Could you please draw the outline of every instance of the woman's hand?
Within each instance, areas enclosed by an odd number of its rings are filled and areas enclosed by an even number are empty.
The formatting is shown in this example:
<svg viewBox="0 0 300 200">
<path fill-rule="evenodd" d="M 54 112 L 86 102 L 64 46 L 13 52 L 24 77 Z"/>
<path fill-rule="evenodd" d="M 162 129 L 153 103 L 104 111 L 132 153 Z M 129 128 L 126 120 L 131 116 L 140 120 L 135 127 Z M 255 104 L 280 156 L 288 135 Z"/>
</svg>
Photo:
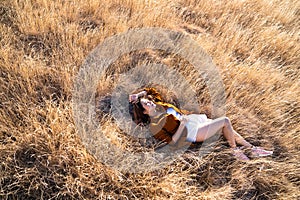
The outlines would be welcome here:
<svg viewBox="0 0 300 200">
<path fill-rule="evenodd" d="M 138 94 L 131 94 L 133 95 L 129 95 L 129 102 L 135 103 L 138 99 L 139 95 L 138 97 Z"/>
<path fill-rule="evenodd" d="M 182 116 L 180 120 L 181 124 L 186 124 L 188 120 L 186 115 L 182 115 Z"/>
<path fill-rule="evenodd" d="M 138 101 L 138 98 L 142 96 L 144 96 L 148 93 L 146 91 L 142 91 L 142 92 L 135 94 L 129 95 L 129 102 L 136 103 L 134 102 Z"/>
</svg>

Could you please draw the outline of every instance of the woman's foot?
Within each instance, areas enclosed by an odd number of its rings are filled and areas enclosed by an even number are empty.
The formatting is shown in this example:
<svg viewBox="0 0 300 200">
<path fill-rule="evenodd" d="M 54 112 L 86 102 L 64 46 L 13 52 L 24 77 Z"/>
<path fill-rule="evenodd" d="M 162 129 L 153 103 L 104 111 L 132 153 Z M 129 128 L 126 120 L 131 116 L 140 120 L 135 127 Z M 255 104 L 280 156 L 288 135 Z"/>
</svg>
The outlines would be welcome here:
<svg viewBox="0 0 300 200">
<path fill-rule="evenodd" d="M 265 150 L 264 149 L 260 147 L 255 147 L 255 146 L 251 148 L 251 157 L 262 157 L 269 156 L 273 154 L 273 151 L 269 151 Z"/>
<path fill-rule="evenodd" d="M 241 149 L 237 147 L 238 148 L 233 148 L 233 154 L 236 159 L 242 161 L 249 161 L 250 159 L 243 153 Z"/>
</svg>

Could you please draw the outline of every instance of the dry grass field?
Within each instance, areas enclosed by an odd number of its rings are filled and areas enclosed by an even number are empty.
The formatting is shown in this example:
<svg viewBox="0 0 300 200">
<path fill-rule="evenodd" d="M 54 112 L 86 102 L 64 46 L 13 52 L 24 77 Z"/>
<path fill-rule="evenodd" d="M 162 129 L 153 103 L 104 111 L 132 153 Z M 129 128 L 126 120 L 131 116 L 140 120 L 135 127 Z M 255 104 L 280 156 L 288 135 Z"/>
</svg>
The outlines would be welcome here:
<svg viewBox="0 0 300 200">
<path fill-rule="evenodd" d="M 52 0 L 0 0 L 0 195 L 0 199 L 248 199 L 300 199 L 300 47 L 300 0 L 176 0 L 172 1 L 136 0 Z M 73 118 L 72 105 L 72 96 L 74 80 L 86 56 L 106 38 L 135 28 L 160 27 L 184 33 L 197 42 L 211 57 L 223 79 L 226 95 L 226 114 L 232 121 L 234 128 L 251 143 L 275 151 L 271 157 L 253 159 L 246 163 L 238 161 L 231 156 L 227 143 L 221 138 L 213 152 L 203 158 L 199 158 L 197 145 L 160 169 L 143 173 L 123 173 L 104 164 L 87 151 L 80 138 Z M 185 61 L 175 56 L 156 51 L 135 52 L 125 56 L 112 66 L 114 73 L 122 73 L 122 65 L 132 68 L 146 57 L 150 61 L 163 63 L 168 66 L 185 65 Z M 151 145 L 146 147 L 141 143 L 116 130 L 109 121 L 109 111 L 104 115 L 99 114 L 99 123 L 117 137 L 112 137 L 112 142 L 124 149 L 134 151 L 145 149 L 151 151 Z M 110 94 L 114 79 L 101 80 L 97 97 Z M 180 70 L 188 74 L 189 66 Z M 198 97 L 206 93 L 195 87 L 199 90 Z M 209 115 L 209 109 L 201 109 Z"/>
</svg>

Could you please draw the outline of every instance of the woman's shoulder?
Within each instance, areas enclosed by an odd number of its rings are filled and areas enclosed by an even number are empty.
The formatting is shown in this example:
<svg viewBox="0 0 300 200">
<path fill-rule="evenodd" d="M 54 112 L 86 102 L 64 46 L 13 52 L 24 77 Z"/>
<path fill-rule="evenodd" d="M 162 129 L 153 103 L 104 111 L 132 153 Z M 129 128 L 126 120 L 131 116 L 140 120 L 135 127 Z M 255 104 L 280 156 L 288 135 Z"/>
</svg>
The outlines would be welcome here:
<svg viewBox="0 0 300 200">
<path fill-rule="evenodd" d="M 169 103 L 161 102 L 157 102 L 155 103 L 163 107 L 164 107 L 165 110 L 172 109 L 173 109 L 177 112 L 180 113 L 182 113 L 181 109 L 178 108 L 174 105 Z"/>
</svg>

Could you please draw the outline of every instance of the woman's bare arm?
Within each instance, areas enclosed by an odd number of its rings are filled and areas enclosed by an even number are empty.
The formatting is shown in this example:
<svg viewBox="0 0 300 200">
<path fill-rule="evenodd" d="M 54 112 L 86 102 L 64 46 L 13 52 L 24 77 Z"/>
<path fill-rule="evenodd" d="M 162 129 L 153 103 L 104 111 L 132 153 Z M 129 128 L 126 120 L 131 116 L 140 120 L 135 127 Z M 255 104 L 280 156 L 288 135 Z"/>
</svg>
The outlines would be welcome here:
<svg viewBox="0 0 300 200">
<path fill-rule="evenodd" d="M 177 142 L 182 135 L 186 122 L 186 118 L 182 117 L 184 118 L 182 119 L 178 128 L 174 135 L 172 137 L 172 142 L 173 144 L 177 143 Z"/>
<path fill-rule="evenodd" d="M 147 95 L 147 92 L 146 91 L 142 91 L 136 94 L 133 94 L 129 95 L 129 100 L 130 102 L 134 102 L 138 100 L 139 97 Z"/>
</svg>

